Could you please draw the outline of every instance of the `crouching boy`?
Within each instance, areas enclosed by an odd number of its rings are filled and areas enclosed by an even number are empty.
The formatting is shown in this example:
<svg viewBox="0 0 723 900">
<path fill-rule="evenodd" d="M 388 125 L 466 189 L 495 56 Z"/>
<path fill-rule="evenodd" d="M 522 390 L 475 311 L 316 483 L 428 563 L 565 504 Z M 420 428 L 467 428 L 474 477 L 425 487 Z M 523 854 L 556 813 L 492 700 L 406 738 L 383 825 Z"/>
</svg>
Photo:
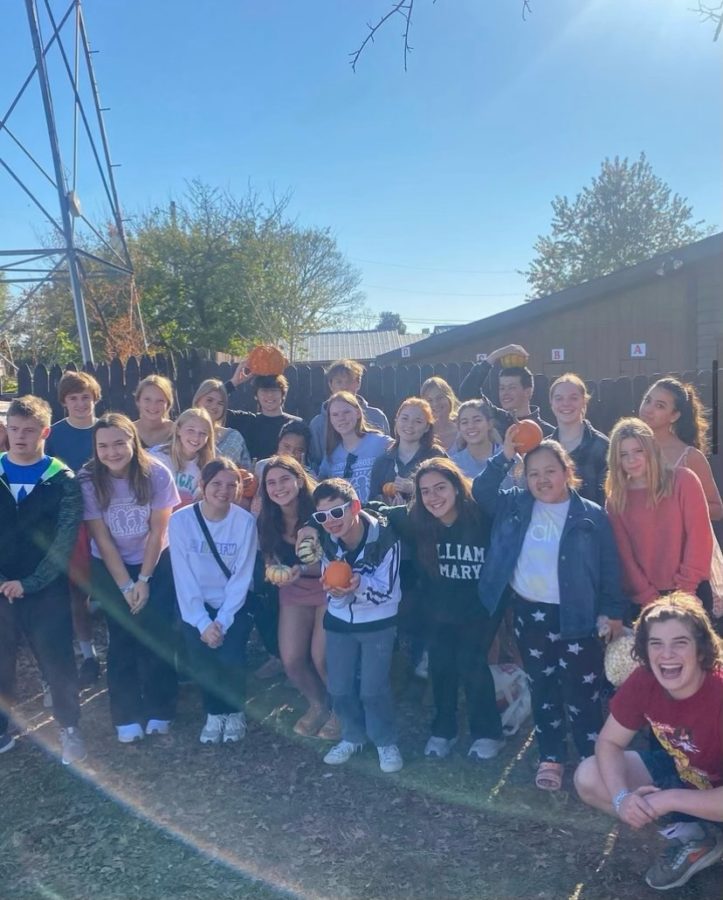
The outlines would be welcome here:
<svg viewBox="0 0 723 900">
<path fill-rule="evenodd" d="M 353 487 L 343 479 L 333 478 L 319 483 L 313 494 L 316 510 L 312 517 L 321 528 L 320 539 L 323 551 L 322 576 L 327 592 L 328 607 L 325 615 L 327 682 L 335 713 L 341 723 L 342 740 L 325 755 L 324 762 L 330 765 L 343 764 L 363 748 L 367 735 L 377 749 L 382 772 L 398 772 L 404 765 L 397 744 L 397 732 L 390 676 L 392 655 L 396 636 L 396 617 L 401 595 L 399 575 L 400 544 L 385 518 L 361 510 L 361 504 Z M 326 586 L 326 574 L 332 561 L 344 561 L 352 568 L 350 583 L 340 587 Z"/>
<path fill-rule="evenodd" d="M 677 591 L 645 607 L 636 623 L 633 655 L 641 664 L 619 689 L 610 704 L 610 715 L 597 740 L 595 755 L 583 761 L 575 773 L 576 788 L 583 801 L 616 817 L 636 830 L 659 821 L 666 844 L 659 858 L 644 876 L 648 886 L 662 891 L 684 885 L 695 873 L 717 862 L 723 855 L 723 831 L 719 823 L 723 823 L 723 647 L 698 599 Z M 660 746 L 649 752 L 633 752 L 626 749 L 639 729 L 649 725 Z"/>
</svg>

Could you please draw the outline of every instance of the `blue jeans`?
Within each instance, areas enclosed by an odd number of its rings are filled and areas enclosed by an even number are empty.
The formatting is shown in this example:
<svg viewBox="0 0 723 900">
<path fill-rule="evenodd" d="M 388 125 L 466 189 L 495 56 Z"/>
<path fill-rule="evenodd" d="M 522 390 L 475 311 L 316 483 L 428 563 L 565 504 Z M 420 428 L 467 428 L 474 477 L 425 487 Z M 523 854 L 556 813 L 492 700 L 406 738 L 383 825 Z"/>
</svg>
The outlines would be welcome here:
<svg viewBox="0 0 723 900">
<path fill-rule="evenodd" d="M 364 743 L 367 736 L 378 747 L 396 743 L 397 733 L 390 678 L 391 663 L 397 628 L 392 626 L 381 630 L 361 632 L 345 632 L 326 631 L 327 688 L 333 703 L 333 709 L 341 722 L 343 739 L 355 743 Z M 357 670 L 361 676 L 357 682 Z"/>
</svg>

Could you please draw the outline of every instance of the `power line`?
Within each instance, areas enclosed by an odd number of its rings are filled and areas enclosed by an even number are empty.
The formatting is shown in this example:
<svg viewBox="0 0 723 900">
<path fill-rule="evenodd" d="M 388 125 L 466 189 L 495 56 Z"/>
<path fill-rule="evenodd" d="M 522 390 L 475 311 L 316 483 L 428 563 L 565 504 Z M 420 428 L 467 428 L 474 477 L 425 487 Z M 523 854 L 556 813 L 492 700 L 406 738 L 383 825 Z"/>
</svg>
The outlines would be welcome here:
<svg viewBox="0 0 723 900">
<path fill-rule="evenodd" d="M 364 283 L 363 285 L 365 289 L 369 289 L 400 293 L 431 296 L 443 298 L 448 297 L 487 298 L 520 297 L 520 292 L 476 293 L 471 293 L 440 291 L 430 291 L 390 287 Z"/>
<path fill-rule="evenodd" d="M 409 269 L 423 271 L 432 271 L 456 274 L 500 275 L 521 274 L 516 270 L 480 270 L 450 269 L 442 267 L 437 267 L 419 266 L 408 264 L 382 261 L 356 257 L 348 257 L 357 262 L 389 267 Z"/>
</svg>

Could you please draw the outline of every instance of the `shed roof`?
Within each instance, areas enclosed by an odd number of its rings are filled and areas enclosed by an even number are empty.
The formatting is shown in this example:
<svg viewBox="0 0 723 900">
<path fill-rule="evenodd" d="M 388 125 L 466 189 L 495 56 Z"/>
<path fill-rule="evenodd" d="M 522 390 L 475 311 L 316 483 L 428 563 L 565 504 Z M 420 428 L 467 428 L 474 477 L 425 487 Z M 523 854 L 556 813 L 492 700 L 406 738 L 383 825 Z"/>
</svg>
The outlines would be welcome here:
<svg viewBox="0 0 723 900">
<path fill-rule="evenodd" d="M 342 331 L 324 332 L 301 336 L 291 362 L 308 363 L 326 363 L 339 359 L 352 359 L 369 362 L 379 355 L 429 338 L 428 334 L 400 334 L 395 331 L 386 331 Z"/>
<path fill-rule="evenodd" d="M 404 359 L 411 362 L 420 357 L 452 350 L 461 343 L 471 342 L 490 333 L 532 321 L 580 305 L 597 300 L 606 295 L 624 291 L 672 273 L 683 267 L 723 254 L 723 231 L 697 242 L 659 254 L 638 264 L 618 270 L 610 274 L 558 292 L 544 296 L 479 320 L 455 327 L 442 333 L 429 336 L 422 345 L 411 346 Z M 392 349 L 378 357 L 377 362 L 382 365 L 395 363 L 402 358 L 401 349 Z"/>
</svg>

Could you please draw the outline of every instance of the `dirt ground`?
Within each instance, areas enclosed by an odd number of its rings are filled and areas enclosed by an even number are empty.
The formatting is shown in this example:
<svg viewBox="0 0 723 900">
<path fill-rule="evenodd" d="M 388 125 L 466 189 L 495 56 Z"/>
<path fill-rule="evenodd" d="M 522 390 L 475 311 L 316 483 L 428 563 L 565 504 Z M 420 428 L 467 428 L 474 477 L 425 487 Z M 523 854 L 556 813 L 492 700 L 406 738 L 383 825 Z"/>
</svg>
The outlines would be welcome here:
<svg viewBox="0 0 723 900">
<path fill-rule="evenodd" d="M 548 900 L 640 900 L 657 895 L 640 878 L 659 846 L 656 831 L 634 833 L 583 807 L 575 797 L 568 773 L 564 790 L 557 795 L 544 794 L 532 786 L 535 756 L 529 729 L 512 740 L 497 760 L 474 764 L 466 758 L 464 739 L 450 760 L 430 762 L 422 754 L 430 711 L 424 683 L 409 676 L 401 659 L 396 677 L 405 770 L 395 775 L 382 775 L 372 749 L 336 770 L 322 765 L 323 743 L 295 736 L 290 728 L 304 707 L 282 677 L 274 682 L 249 681 L 249 734 L 242 744 L 208 748 L 197 741 L 202 715 L 194 688 L 183 687 L 173 733 L 128 746 L 118 744 L 110 724 L 104 679 L 84 694 L 82 726 L 90 756 L 76 772 L 63 767 L 51 753 L 57 749 L 55 728 L 41 702 L 37 677 L 26 659 L 22 667 L 23 700 L 18 710 L 28 722 L 28 733 L 0 761 L 0 897 L 46 900 L 204 898 L 386 898 L 538 898 Z M 723 865 L 698 874 L 684 889 L 667 894 L 685 900 L 722 897 Z"/>
</svg>

